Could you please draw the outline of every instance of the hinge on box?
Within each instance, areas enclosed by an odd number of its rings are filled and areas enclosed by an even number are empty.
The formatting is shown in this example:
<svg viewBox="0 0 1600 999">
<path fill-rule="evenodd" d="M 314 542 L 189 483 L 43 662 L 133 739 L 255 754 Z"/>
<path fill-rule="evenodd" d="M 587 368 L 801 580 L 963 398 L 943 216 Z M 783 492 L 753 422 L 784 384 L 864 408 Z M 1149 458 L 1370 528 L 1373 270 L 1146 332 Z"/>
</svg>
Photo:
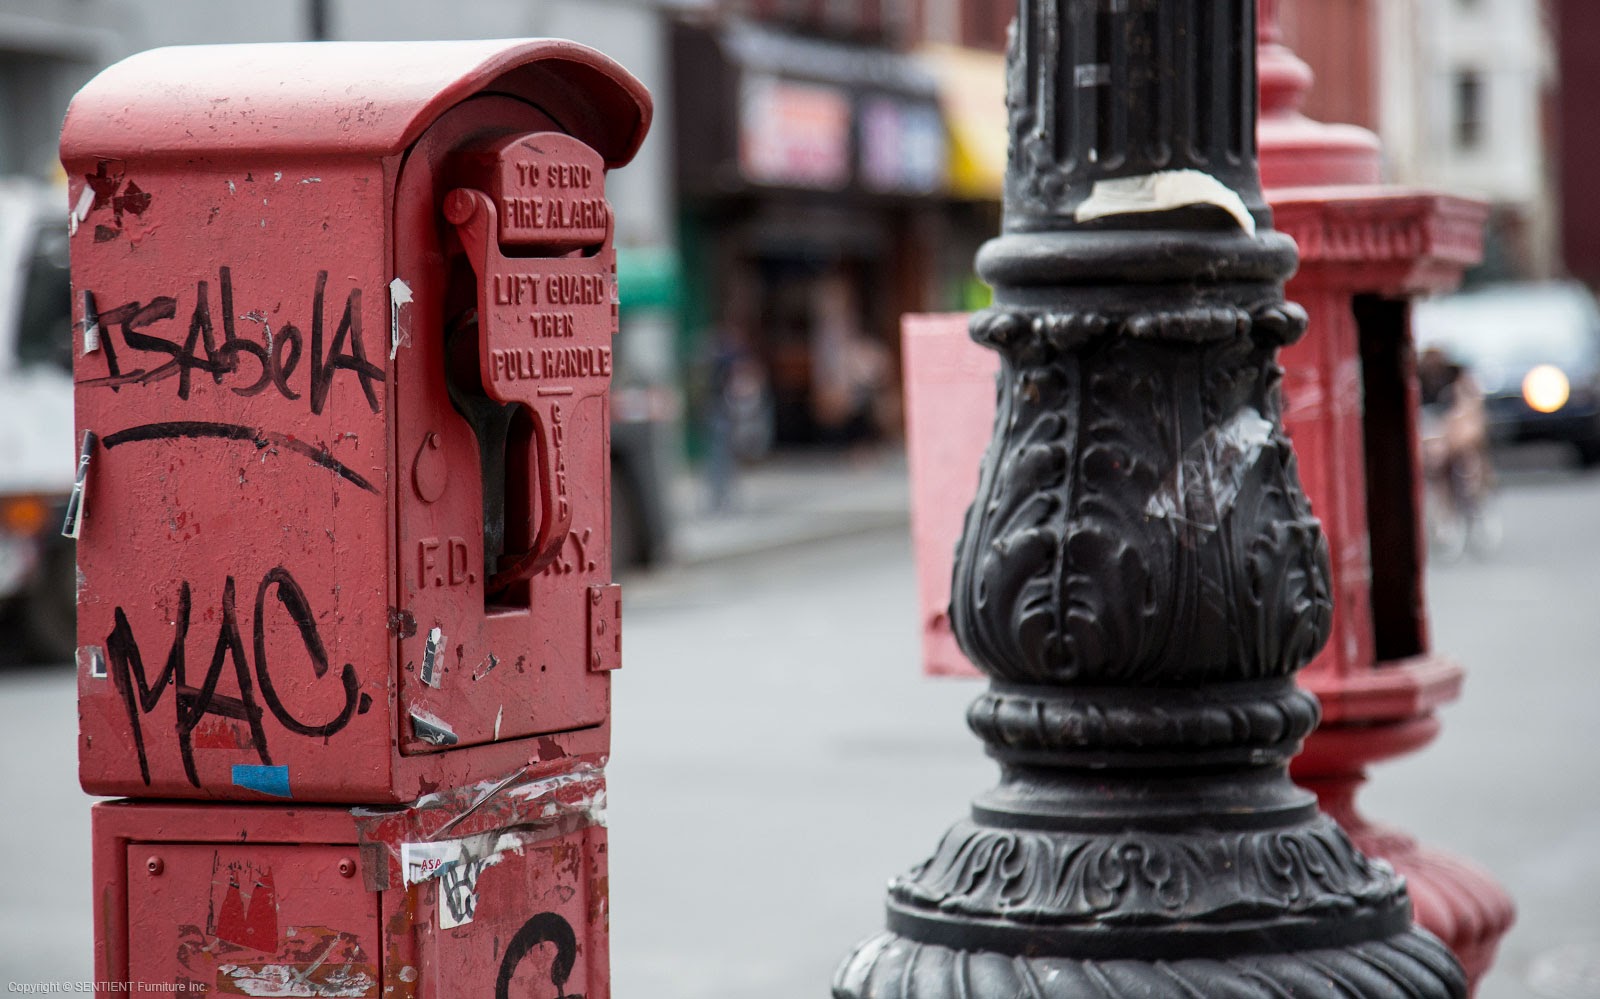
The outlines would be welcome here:
<svg viewBox="0 0 1600 999">
<path fill-rule="evenodd" d="M 588 668 L 592 673 L 613 670 L 621 667 L 621 585 L 613 583 L 606 585 L 593 585 L 588 588 Z"/>
</svg>

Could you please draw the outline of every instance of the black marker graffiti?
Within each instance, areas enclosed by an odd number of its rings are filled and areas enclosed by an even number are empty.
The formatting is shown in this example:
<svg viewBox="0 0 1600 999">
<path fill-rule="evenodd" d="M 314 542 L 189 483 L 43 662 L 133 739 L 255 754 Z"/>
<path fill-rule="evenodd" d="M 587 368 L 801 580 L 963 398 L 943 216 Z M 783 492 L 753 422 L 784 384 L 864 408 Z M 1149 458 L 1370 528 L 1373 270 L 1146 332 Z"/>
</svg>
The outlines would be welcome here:
<svg viewBox="0 0 1600 999">
<path fill-rule="evenodd" d="M 464 855 L 459 859 L 445 865 L 439 876 L 439 891 L 442 902 L 449 912 L 453 924 L 458 926 L 471 921 L 474 917 L 477 903 L 477 882 L 482 871 L 490 865 L 490 858 L 472 858 Z"/>
<path fill-rule="evenodd" d="M 326 447 L 319 447 L 281 433 L 255 429 L 241 425 L 200 421 L 176 421 L 136 426 L 107 435 L 101 443 L 107 450 L 126 443 L 161 440 L 215 438 L 250 442 L 258 449 L 273 447 L 286 449 L 303 456 L 365 490 L 376 494 L 378 490 L 370 481 L 336 459 Z"/>
<path fill-rule="evenodd" d="M 119 388 L 130 384 L 146 385 L 176 377 L 178 398 L 189 400 L 194 372 L 209 374 L 216 386 L 239 371 L 241 355 L 249 355 L 260 371 L 254 383 L 232 386 L 233 393 L 250 398 L 272 388 L 289 401 L 301 399 L 301 393 L 290 386 L 304 353 L 302 332 L 290 322 L 274 332 L 264 326 L 262 342 L 238 336 L 230 268 L 221 266 L 219 273 L 222 343 L 217 342 L 208 281 L 198 281 L 187 333 L 181 342 L 147 333 L 148 328 L 177 316 L 178 301 L 174 296 L 159 296 L 148 302 L 134 301 L 100 312 L 92 292 L 84 292 L 82 329 L 99 328 L 108 375 L 79 381 L 79 386 Z M 355 373 L 372 413 L 381 411 L 376 386 L 385 382 L 384 370 L 367 359 L 363 337 L 361 288 L 350 289 L 330 345 L 324 345 L 325 302 L 328 271 L 318 271 L 313 289 L 310 342 L 309 404 L 312 414 L 323 412 L 337 371 L 345 370 Z M 127 349 L 169 357 L 157 366 L 124 371 L 110 329 L 118 328 Z"/>
<path fill-rule="evenodd" d="M 354 667 L 345 663 L 339 675 L 346 696 L 342 709 L 332 720 L 319 724 L 303 722 L 287 709 L 274 683 L 267 660 L 265 635 L 266 597 L 274 589 L 279 602 L 297 628 L 316 677 L 327 675 L 329 659 L 304 592 L 285 567 L 276 567 L 267 573 L 256 592 L 253 638 L 254 678 L 251 671 L 237 621 L 234 578 L 226 578 L 222 601 L 222 621 L 209 667 L 200 688 L 187 685 L 187 641 L 191 612 L 191 596 L 188 581 L 181 583 L 176 630 L 165 666 L 152 684 L 148 680 L 141 653 L 123 608 L 114 610 L 114 626 L 106 644 L 113 680 L 124 701 L 145 785 L 152 783 L 140 718 L 156 709 L 169 683 L 175 690 L 177 740 L 187 779 L 195 787 L 201 786 L 194 762 L 192 733 L 207 714 L 247 722 L 252 735 L 251 743 L 263 765 L 271 765 L 261 706 L 253 693 L 258 683 L 262 700 L 280 725 L 297 735 L 322 739 L 341 731 L 355 714 L 370 709 L 370 697 L 359 693 Z M 239 693 L 237 697 L 216 693 L 225 664 L 231 658 Z"/>
<path fill-rule="evenodd" d="M 496 999 L 509 999 L 509 988 L 518 966 L 534 947 L 544 942 L 555 945 L 556 955 L 551 965 L 550 978 L 556 989 L 556 999 L 568 999 L 563 989 L 576 962 L 577 944 L 574 932 L 569 922 L 557 913 L 543 912 L 531 917 L 510 941 L 501 962 L 496 984 Z"/>
</svg>

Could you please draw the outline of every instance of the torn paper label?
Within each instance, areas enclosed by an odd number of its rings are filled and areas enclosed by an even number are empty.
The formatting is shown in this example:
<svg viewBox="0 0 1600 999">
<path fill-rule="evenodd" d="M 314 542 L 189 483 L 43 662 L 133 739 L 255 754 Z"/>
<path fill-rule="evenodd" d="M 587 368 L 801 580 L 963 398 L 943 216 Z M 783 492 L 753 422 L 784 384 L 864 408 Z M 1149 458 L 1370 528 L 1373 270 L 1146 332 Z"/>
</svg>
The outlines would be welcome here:
<svg viewBox="0 0 1600 999">
<path fill-rule="evenodd" d="M 456 856 L 453 843 L 474 842 L 473 856 L 483 856 L 554 840 L 582 829 L 604 826 L 605 798 L 603 756 L 564 757 L 555 764 L 526 764 L 500 778 L 425 794 L 403 809 L 358 807 L 350 810 L 358 825 L 362 854 L 362 873 L 369 890 L 380 891 L 436 875 L 441 863 Z M 530 769 L 547 775 L 529 779 Z M 484 837 L 491 837 L 488 848 L 480 845 Z"/>
<path fill-rule="evenodd" d="M 288 765 L 255 765 L 235 764 L 231 767 L 233 785 L 274 797 L 289 798 L 293 797 L 291 789 Z"/>
<path fill-rule="evenodd" d="M 68 223 L 69 238 L 75 236 L 81 223 L 86 219 L 93 205 L 95 193 L 91 185 L 86 184 L 69 214 Z"/>
<path fill-rule="evenodd" d="M 1163 212 L 1196 205 L 1213 205 L 1228 213 L 1248 235 L 1256 235 L 1256 222 L 1239 195 L 1214 177 L 1201 171 L 1186 169 L 1160 172 L 1136 176 L 1100 180 L 1095 183 L 1090 195 L 1075 211 L 1074 217 L 1079 223 L 1116 215 Z"/>
<path fill-rule="evenodd" d="M 459 859 L 444 866 L 438 877 L 439 925 L 441 929 L 449 929 L 471 922 L 474 916 L 477 902 L 477 881 L 482 871 L 500 859 L 498 854 L 490 858 L 478 859 Z"/>
<path fill-rule="evenodd" d="M 85 672 L 91 679 L 105 679 L 107 675 L 107 663 L 103 647 L 99 646 L 79 646 L 76 651 L 76 663 L 79 669 Z"/>
<path fill-rule="evenodd" d="M 101 342 L 101 334 L 99 320 L 92 292 L 85 290 L 81 292 L 82 309 L 84 317 L 83 324 L 82 354 L 87 355 L 99 350 Z"/>
<path fill-rule="evenodd" d="M 448 840 L 403 843 L 401 852 L 405 886 L 417 884 L 440 876 L 448 865 L 464 860 L 482 861 L 485 866 L 499 862 L 506 853 L 521 853 L 525 846 L 525 837 L 513 831 L 501 831 Z"/>
<path fill-rule="evenodd" d="M 412 293 L 408 283 L 397 277 L 389 285 L 391 304 L 391 361 L 395 359 L 401 346 L 410 346 L 409 330 L 402 327 L 401 316 L 403 306 L 411 303 L 413 299 Z"/>
<path fill-rule="evenodd" d="M 69 499 L 67 509 L 61 533 L 63 537 L 77 540 L 80 536 L 82 521 L 85 513 L 87 476 L 91 459 L 98 439 L 93 431 L 84 431 L 73 489 Z"/>
<path fill-rule="evenodd" d="M 458 744 L 459 738 L 450 725 L 442 719 L 421 710 L 413 709 L 410 713 L 414 737 L 419 740 L 437 746 L 452 746 Z"/>
<path fill-rule="evenodd" d="M 440 653 L 445 641 L 444 635 L 439 627 L 433 627 L 430 632 L 426 642 L 420 676 L 423 683 L 438 690 L 441 681 Z"/>
<path fill-rule="evenodd" d="M 407 886 L 427 881 L 437 877 L 445 864 L 452 863 L 460 857 L 462 844 L 459 840 L 427 843 L 402 843 L 401 856 L 403 883 Z"/>
<path fill-rule="evenodd" d="M 439 896 L 439 927 L 447 929 L 470 923 L 475 915 L 478 879 L 484 870 L 500 862 L 508 852 L 520 853 L 525 845 L 516 833 L 501 833 L 440 842 L 408 842 L 401 845 L 402 874 L 405 887 L 437 879 Z"/>
</svg>

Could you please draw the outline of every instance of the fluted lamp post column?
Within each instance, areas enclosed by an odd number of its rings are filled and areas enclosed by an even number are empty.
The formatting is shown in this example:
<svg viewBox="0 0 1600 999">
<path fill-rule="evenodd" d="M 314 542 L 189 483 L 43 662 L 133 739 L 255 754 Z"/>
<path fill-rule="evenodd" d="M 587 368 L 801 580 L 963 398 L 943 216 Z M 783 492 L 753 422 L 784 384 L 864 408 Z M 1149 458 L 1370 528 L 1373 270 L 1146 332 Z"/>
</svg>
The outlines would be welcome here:
<svg viewBox="0 0 1600 999">
<path fill-rule="evenodd" d="M 1003 233 L 980 251 L 977 270 L 995 289 L 995 305 L 973 317 L 972 336 L 1002 356 L 996 425 L 956 557 L 950 615 L 962 649 L 992 680 L 967 717 L 1001 767 L 1001 779 L 941 841 L 931 858 L 890 884 L 887 931 L 866 941 L 840 967 L 833 989 L 839 999 L 921 997 L 1463 997 L 1462 970 L 1437 940 L 1414 929 L 1404 885 L 1385 865 L 1368 861 L 1287 775 L 1287 763 L 1317 719 L 1316 703 L 1293 679 L 1327 638 L 1331 612 L 1326 544 L 1304 498 L 1281 420 L 1277 349 L 1302 334 L 1306 315 L 1282 296 L 1296 259 L 1292 241 L 1272 230 L 1256 166 L 1255 0 L 1024 0 L 1013 34 L 1008 73 L 1010 146 Z"/>
</svg>

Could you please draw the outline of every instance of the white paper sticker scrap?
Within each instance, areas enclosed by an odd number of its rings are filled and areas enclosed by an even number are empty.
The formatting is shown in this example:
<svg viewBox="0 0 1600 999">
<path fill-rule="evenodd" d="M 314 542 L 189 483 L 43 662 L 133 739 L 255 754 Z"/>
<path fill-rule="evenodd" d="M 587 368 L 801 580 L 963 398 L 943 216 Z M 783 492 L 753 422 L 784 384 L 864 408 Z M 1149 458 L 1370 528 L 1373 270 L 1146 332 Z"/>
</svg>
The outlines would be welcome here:
<svg viewBox="0 0 1600 999">
<path fill-rule="evenodd" d="M 413 297 L 408 283 L 397 277 L 389 285 L 391 304 L 391 361 L 395 359 L 401 346 L 409 346 L 410 340 L 409 331 L 402 328 L 401 321 L 402 306 L 412 303 Z"/>
<path fill-rule="evenodd" d="M 69 238 L 75 236 L 81 223 L 87 218 L 95 199 L 95 193 L 92 186 L 86 184 L 69 214 L 68 223 Z"/>
<path fill-rule="evenodd" d="M 513 833 L 502 833 L 492 840 L 486 835 L 467 839 L 433 842 L 408 842 L 401 845 L 402 872 L 406 886 L 432 880 L 438 880 L 440 928 L 447 929 L 470 923 L 475 916 L 478 879 L 484 870 L 500 862 L 507 852 L 521 852 L 523 841 Z"/>
<path fill-rule="evenodd" d="M 94 431 L 84 431 L 73 489 L 70 495 L 61 535 L 74 540 L 79 539 L 86 506 L 86 488 L 88 471 L 98 438 Z"/>
<path fill-rule="evenodd" d="M 1230 215 L 1248 235 L 1256 235 L 1256 223 L 1240 196 L 1213 176 L 1197 170 L 1185 169 L 1097 181 L 1087 199 L 1079 205 L 1074 214 L 1075 220 L 1081 222 L 1117 215 L 1168 211 L 1189 206 L 1207 204 L 1220 208 Z"/>
<path fill-rule="evenodd" d="M 101 338 L 100 328 L 93 293 L 84 289 L 81 293 L 82 310 L 84 315 L 83 328 L 83 339 L 82 354 L 87 355 L 96 351 L 100 348 Z"/>
</svg>

